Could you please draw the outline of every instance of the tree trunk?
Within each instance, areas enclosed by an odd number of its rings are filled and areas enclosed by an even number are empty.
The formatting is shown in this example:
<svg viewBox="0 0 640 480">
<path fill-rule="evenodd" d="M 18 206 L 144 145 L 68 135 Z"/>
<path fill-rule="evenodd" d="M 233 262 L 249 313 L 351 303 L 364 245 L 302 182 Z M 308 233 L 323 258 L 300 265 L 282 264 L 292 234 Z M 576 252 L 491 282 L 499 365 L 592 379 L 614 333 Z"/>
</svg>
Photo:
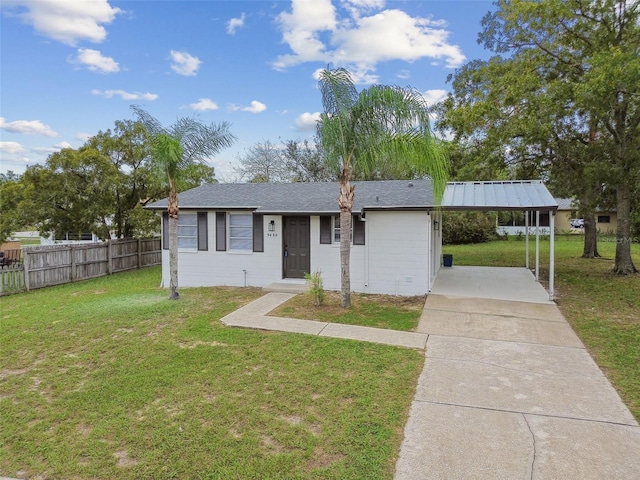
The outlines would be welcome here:
<svg viewBox="0 0 640 480">
<path fill-rule="evenodd" d="M 627 275 L 639 272 L 633 263 L 631 255 L 631 196 L 629 184 L 619 184 L 616 192 L 617 202 L 617 232 L 615 262 L 613 273 L 621 275 Z"/>
<path fill-rule="evenodd" d="M 350 270 L 350 255 L 351 241 L 350 237 L 351 225 L 351 218 L 354 195 L 354 188 L 349 181 L 350 171 L 345 168 L 342 172 L 340 180 L 340 195 L 338 199 L 338 204 L 340 208 L 340 250 L 341 272 L 341 306 L 347 308 L 351 307 Z"/>
<path fill-rule="evenodd" d="M 596 258 L 600 257 L 597 248 L 597 232 L 595 214 L 591 211 L 583 215 L 584 221 L 584 245 L 582 258 Z"/>
<path fill-rule="evenodd" d="M 169 248 L 169 259 L 170 281 L 170 288 L 169 299 L 175 300 L 180 298 L 178 290 L 178 217 L 179 211 L 177 195 L 173 179 L 169 179 L 170 188 L 170 192 L 168 200 Z"/>
</svg>

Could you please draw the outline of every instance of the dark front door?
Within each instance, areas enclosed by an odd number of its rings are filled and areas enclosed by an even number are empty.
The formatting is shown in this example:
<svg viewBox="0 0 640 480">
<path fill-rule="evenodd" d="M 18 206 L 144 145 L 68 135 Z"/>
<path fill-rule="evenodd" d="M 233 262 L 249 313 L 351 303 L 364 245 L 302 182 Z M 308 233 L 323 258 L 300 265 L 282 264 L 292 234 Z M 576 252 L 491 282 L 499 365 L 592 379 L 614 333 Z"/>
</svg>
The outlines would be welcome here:
<svg viewBox="0 0 640 480">
<path fill-rule="evenodd" d="M 304 273 L 310 273 L 310 217 L 284 217 L 284 278 L 304 278 Z"/>
</svg>

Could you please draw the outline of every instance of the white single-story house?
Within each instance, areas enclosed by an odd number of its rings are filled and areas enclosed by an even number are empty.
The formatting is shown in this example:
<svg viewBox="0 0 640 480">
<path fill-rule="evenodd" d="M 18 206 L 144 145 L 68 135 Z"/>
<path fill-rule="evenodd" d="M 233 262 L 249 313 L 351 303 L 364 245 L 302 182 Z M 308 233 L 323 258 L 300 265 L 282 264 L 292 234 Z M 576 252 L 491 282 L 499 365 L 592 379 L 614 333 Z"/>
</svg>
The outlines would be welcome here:
<svg viewBox="0 0 640 480">
<path fill-rule="evenodd" d="M 264 287 L 284 279 L 303 279 L 305 273 L 321 271 L 326 290 L 340 290 L 340 266 L 339 241 L 341 236 L 337 201 L 339 183 L 318 183 L 206 184 L 179 194 L 178 245 L 179 285 L 183 287 L 224 285 Z M 356 182 L 351 239 L 351 287 L 354 292 L 385 293 L 404 295 L 420 295 L 428 292 L 440 266 L 441 244 L 440 225 L 442 213 L 436 207 L 430 180 Z M 163 285 L 169 285 L 167 216 L 163 222 Z M 167 199 L 152 204 L 147 207 L 164 212 Z"/>
<path fill-rule="evenodd" d="M 264 287 L 277 282 L 302 280 L 306 273 L 321 272 L 326 290 L 340 290 L 340 232 L 338 204 L 339 183 L 317 183 L 205 184 L 179 194 L 178 247 L 178 284 L 182 287 L 215 286 L 251 286 Z M 448 185 L 441 207 L 435 203 L 431 181 L 427 180 L 355 181 L 355 195 L 352 220 L 350 270 L 352 291 L 378 294 L 423 295 L 430 291 L 441 264 L 442 250 L 441 224 L 443 212 L 449 209 L 490 209 L 553 210 L 557 206 L 541 181 L 491 182 L 457 182 Z M 169 286 L 167 199 L 146 206 L 163 215 L 163 246 L 162 281 L 164 286 Z M 482 197 L 468 198 L 476 190 L 479 185 L 483 193 Z"/>
</svg>

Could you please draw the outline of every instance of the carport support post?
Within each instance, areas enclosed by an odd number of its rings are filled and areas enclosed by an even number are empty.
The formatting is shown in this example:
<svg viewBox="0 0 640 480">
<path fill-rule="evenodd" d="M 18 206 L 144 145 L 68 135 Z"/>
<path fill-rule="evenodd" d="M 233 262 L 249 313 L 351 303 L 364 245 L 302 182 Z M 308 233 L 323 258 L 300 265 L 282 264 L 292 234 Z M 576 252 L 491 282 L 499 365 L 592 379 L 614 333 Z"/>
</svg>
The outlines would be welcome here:
<svg viewBox="0 0 640 480">
<path fill-rule="evenodd" d="M 535 278 L 538 283 L 539 281 L 539 229 L 540 211 L 536 209 L 536 240 L 535 263 Z"/>
<path fill-rule="evenodd" d="M 529 268 L 529 230 L 529 211 L 525 211 L 525 250 L 526 260 L 525 265 L 528 270 Z"/>
<path fill-rule="evenodd" d="M 549 215 L 550 221 L 549 223 L 550 233 L 549 274 L 549 295 L 550 301 L 554 301 L 554 280 L 555 258 L 554 259 L 555 251 L 554 245 L 555 237 L 555 211 L 549 211 Z"/>
</svg>

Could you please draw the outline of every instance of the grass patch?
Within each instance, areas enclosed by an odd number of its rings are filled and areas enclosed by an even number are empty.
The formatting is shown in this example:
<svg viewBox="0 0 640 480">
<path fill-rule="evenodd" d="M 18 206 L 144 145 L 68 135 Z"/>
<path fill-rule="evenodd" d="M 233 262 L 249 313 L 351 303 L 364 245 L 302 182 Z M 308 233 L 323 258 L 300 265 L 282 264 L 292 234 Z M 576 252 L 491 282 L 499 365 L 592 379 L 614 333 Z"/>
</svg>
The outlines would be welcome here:
<svg viewBox="0 0 640 480">
<path fill-rule="evenodd" d="M 425 300 L 425 296 L 406 297 L 386 295 L 351 294 L 352 305 L 350 309 L 344 309 L 340 303 L 340 292 L 327 291 L 322 305 L 317 306 L 311 294 L 297 295 L 268 314 L 274 316 L 323 321 L 328 322 L 407 331 L 414 331 L 417 327 Z"/>
<path fill-rule="evenodd" d="M 20 238 L 21 247 L 22 246 L 33 246 L 40 245 L 41 243 L 41 239 L 39 238 Z"/>
<path fill-rule="evenodd" d="M 600 367 L 606 374 L 636 418 L 640 421 L 640 275 L 620 277 L 612 275 L 615 255 L 615 238 L 601 237 L 598 246 L 602 259 L 581 259 L 583 244 L 582 236 L 557 236 L 555 245 L 556 257 L 556 300 L 562 312 Z M 448 245 L 443 247 L 445 253 L 453 253 L 455 265 L 525 266 L 525 250 L 524 241 L 510 240 L 470 245 Z M 540 242 L 540 279 L 546 281 L 548 274 L 548 261 L 549 241 Z M 636 267 L 640 266 L 640 244 L 632 244 L 632 257 Z M 530 246 L 530 266 L 534 265 L 533 241 Z"/>
<path fill-rule="evenodd" d="M 219 288 L 181 289 L 181 301 L 168 301 L 166 291 L 159 289 L 160 269 L 150 268 L 1 298 L 0 322 L 0 474 L 13 477 L 155 479 L 183 478 L 374 479 L 391 478 L 414 390 L 425 357 L 419 351 L 353 341 L 224 327 L 219 318 L 262 294 L 259 289 Z"/>
</svg>

